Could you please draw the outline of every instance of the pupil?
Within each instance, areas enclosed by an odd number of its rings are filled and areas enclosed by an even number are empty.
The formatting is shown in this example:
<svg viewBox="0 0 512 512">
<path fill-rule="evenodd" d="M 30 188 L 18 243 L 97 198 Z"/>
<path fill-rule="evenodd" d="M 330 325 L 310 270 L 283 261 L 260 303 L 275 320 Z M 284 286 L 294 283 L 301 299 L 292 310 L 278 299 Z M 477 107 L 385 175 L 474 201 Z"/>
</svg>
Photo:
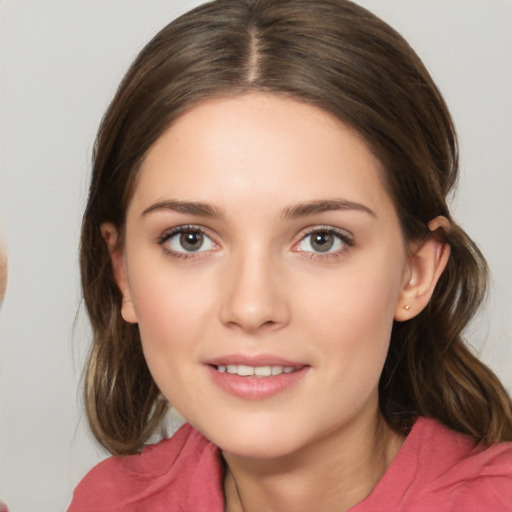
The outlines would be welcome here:
<svg viewBox="0 0 512 512">
<path fill-rule="evenodd" d="M 319 252 L 325 252 L 331 249 L 334 243 L 334 238 L 332 234 L 325 232 L 317 232 L 312 238 L 311 244 L 314 249 Z"/>
<path fill-rule="evenodd" d="M 197 251 L 201 247 L 203 240 L 203 234 L 196 232 L 186 232 L 181 235 L 180 239 L 180 243 L 183 248 L 189 251 Z"/>
</svg>

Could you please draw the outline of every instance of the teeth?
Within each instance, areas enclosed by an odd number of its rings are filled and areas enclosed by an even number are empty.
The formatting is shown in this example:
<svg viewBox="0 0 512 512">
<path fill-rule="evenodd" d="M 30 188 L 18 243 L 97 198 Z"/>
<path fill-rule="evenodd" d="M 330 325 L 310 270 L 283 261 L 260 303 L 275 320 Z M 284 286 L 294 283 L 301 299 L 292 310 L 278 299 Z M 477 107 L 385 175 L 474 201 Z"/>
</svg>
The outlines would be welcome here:
<svg viewBox="0 0 512 512">
<path fill-rule="evenodd" d="M 254 374 L 257 376 L 271 376 L 272 374 L 272 367 L 270 366 L 265 366 L 263 367 L 255 367 L 254 370 Z"/>
<path fill-rule="evenodd" d="M 249 366 L 243 365 L 238 365 L 236 373 L 241 376 L 249 376 L 254 375 L 255 368 Z"/>
<path fill-rule="evenodd" d="M 283 373 L 288 374 L 297 370 L 297 367 L 269 366 L 264 366 L 254 367 L 246 365 L 238 365 L 231 364 L 227 365 L 218 365 L 217 370 L 222 373 L 235 374 L 241 376 L 254 376 L 261 377 L 276 376 Z"/>
</svg>

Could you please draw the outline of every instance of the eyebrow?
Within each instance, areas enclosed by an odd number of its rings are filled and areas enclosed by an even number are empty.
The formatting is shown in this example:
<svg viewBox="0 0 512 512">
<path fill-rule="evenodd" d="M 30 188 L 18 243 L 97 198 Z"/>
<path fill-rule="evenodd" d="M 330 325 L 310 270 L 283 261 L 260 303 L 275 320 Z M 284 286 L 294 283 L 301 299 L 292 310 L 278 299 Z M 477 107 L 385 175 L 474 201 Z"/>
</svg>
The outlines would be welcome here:
<svg viewBox="0 0 512 512">
<path fill-rule="evenodd" d="M 320 200 L 301 203 L 288 207 L 284 209 L 281 216 L 283 220 L 288 220 L 330 211 L 353 210 L 364 212 L 376 218 L 376 214 L 369 208 L 362 204 L 341 199 L 333 199 L 329 200 Z M 224 214 L 222 210 L 207 203 L 172 200 L 163 200 L 155 203 L 144 210 L 141 215 L 145 216 L 151 212 L 163 210 L 170 210 L 179 213 L 218 219 L 222 218 Z"/>
<path fill-rule="evenodd" d="M 222 210 L 206 203 L 171 200 L 163 200 L 155 203 L 147 208 L 142 213 L 142 217 L 152 212 L 162 210 L 169 210 L 180 213 L 212 218 L 221 218 L 223 214 Z"/>
<path fill-rule="evenodd" d="M 283 220 L 287 220 L 330 211 L 349 210 L 354 210 L 363 212 L 377 218 L 377 215 L 368 207 L 362 204 L 341 199 L 332 199 L 330 200 L 324 200 L 301 203 L 289 207 L 284 210 L 282 216 Z"/>
</svg>

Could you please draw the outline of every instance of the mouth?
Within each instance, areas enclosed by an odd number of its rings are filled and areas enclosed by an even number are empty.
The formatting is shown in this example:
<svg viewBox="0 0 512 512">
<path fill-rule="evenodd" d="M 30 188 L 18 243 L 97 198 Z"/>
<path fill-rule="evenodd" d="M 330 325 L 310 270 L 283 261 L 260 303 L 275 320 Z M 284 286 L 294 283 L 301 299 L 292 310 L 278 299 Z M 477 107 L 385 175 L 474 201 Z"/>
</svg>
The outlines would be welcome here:
<svg viewBox="0 0 512 512">
<path fill-rule="evenodd" d="M 243 377 L 257 377 L 261 378 L 278 376 L 284 374 L 290 374 L 300 370 L 304 365 L 296 366 L 266 365 L 267 366 L 252 366 L 241 364 L 221 364 L 212 366 L 220 373 L 226 373 Z"/>
<path fill-rule="evenodd" d="M 238 355 L 232 355 L 208 361 L 206 365 L 213 383 L 223 391 L 242 399 L 251 401 L 266 399 L 292 389 L 310 373 L 311 365 L 269 356 L 254 357 Z"/>
</svg>

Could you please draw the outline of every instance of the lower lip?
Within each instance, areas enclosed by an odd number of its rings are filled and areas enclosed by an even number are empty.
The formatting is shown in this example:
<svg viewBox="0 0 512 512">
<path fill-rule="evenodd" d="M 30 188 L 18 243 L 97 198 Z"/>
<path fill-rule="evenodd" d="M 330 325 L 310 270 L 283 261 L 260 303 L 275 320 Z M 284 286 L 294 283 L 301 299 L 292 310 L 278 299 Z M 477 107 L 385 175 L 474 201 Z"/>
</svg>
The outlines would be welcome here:
<svg viewBox="0 0 512 512">
<path fill-rule="evenodd" d="M 262 377 L 250 376 L 244 377 L 234 374 L 230 374 L 226 372 L 219 372 L 215 367 L 208 365 L 208 369 L 212 379 L 217 386 L 223 390 L 233 395 L 246 400 L 262 400 L 279 394 L 292 387 L 305 377 L 311 367 L 305 366 L 291 373 L 278 375 L 269 377 Z"/>
</svg>

